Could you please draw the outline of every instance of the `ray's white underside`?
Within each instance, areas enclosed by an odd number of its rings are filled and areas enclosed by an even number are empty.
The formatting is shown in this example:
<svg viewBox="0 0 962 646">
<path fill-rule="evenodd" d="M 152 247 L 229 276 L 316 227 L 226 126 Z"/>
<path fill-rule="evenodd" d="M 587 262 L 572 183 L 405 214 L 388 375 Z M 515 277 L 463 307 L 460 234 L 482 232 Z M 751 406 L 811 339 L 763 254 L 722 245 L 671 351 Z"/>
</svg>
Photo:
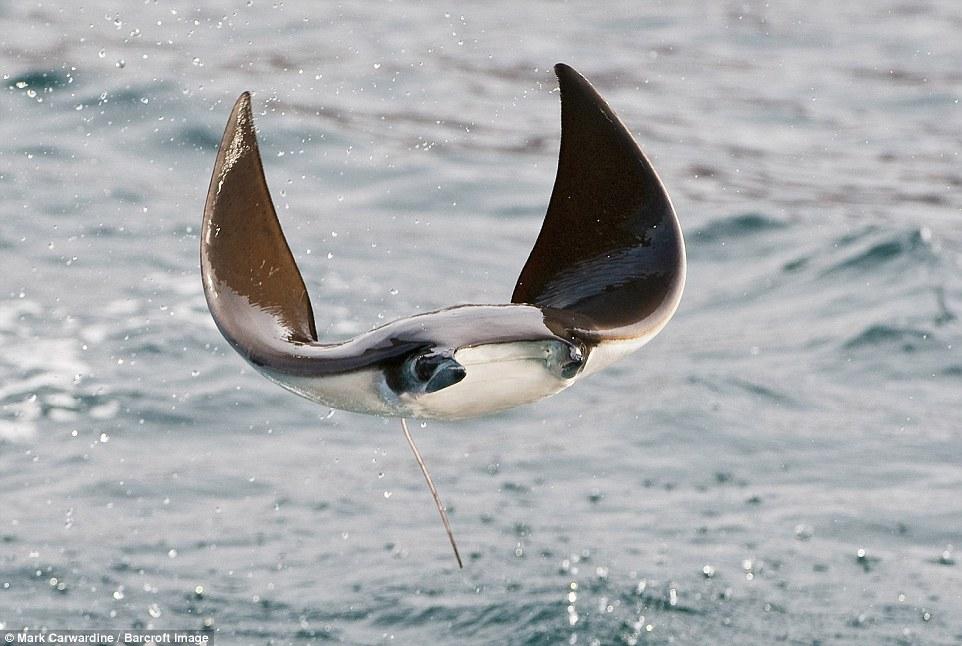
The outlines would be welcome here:
<svg viewBox="0 0 962 646">
<path fill-rule="evenodd" d="M 582 372 L 570 379 L 562 378 L 553 364 L 559 350 L 549 341 L 500 343 L 460 348 L 453 357 L 466 369 L 466 375 L 462 381 L 433 393 L 396 393 L 388 386 L 384 372 L 375 368 L 321 377 L 308 377 L 285 374 L 259 368 L 266 377 L 288 390 L 311 400 L 333 408 L 355 412 L 390 416 L 452 420 L 494 413 L 551 396 L 571 386 L 580 378 L 594 373 L 641 347 L 654 336 L 657 331 L 639 338 L 604 342 L 594 347 Z"/>
<path fill-rule="evenodd" d="M 266 377 L 290 391 L 316 402 L 339 409 L 380 415 L 453 420 L 491 413 L 538 400 L 556 393 L 572 384 L 576 379 L 561 379 L 551 368 L 552 350 L 550 342 L 519 342 L 492 344 L 462 348 L 456 352 L 455 359 L 466 368 L 466 375 L 462 381 L 433 393 L 412 394 L 408 393 L 397 394 L 388 385 L 382 370 L 372 369 L 322 377 L 305 377 L 274 372 L 260 368 Z"/>
</svg>

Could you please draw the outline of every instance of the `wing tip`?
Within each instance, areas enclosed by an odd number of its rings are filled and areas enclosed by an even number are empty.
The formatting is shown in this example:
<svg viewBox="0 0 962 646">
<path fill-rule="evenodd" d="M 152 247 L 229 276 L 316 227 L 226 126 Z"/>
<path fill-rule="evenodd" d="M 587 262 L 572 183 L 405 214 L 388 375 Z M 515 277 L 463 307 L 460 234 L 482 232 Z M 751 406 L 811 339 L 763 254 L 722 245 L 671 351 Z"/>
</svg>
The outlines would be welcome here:
<svg viewBox="0 0 962 646">
<path fill-rule="evenodd" d="M 230 126 L 225 134 L 225 144 L 228 140 L 228 135 L 236 136 L 239 131 L 243 139 L 248 139 L 256 141 L 256 137 L 254 127 L 251 92 L 245 91 L 239 96 L 234 105 L 229 120 Z"/>
<path fill-rule="evenodd" d="M 252 95 L 250 91 L 245 91 L 239 95 L 239 96 L 235 102 L 232 111 L 232 117 L 236 117 L 242 115 L 247 118 L 244 120 L 249 123 L 253 123 L 252 100 Z"/>
<path fill-rule="evenodd" d="M 249 110 L 251 109 L 252 99 L 252 93 L 249 91 L 244 91 L 239 95 L 234 104 L 234 111 L 245 108 Z"/>
<path fill-rule="evenodd" d="M 590 91 L 591 94 L 600 97 L 597 92 L 586 78 L 574 68 L 567 64 L 562 62 L 557 62 L 554 67 L 554 71 L 559 81 L 559 86 L 563 94 L 566 87 L 579 86 Z"/>
</svg>

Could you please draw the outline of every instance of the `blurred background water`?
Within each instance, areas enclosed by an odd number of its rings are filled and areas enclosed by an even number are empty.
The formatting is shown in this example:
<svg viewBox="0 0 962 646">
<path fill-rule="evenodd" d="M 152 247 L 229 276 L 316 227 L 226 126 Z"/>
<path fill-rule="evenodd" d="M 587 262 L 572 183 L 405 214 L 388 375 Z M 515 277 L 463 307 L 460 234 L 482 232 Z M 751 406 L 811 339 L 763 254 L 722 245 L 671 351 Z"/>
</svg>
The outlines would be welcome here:
<svg viewBox="0 0 962 646">
<path fill-rule="evenodd" d="M 594 4 L 492 2 L 465 7 L 415 3 L 215 2 L 79 3 L 0 3 L 0 256 L 0 625 L 9 628 L 211 628 L 221 644 L 382 643 L 548 644 L 727 643 L 951 644 L 962 639 L 962 481 L 962 164 L 962 6 L 949 1 L 808 2 L 793 8 L 759 2 Z M 559 135 L 559 103 L 551 66 L 561 59 L 586 74 L 634 132 L 674 198 L 689 243 L 689 283 L 681 308 L 667 330 L 639 354 L 549 400 L 490 418 L 413 427 L 468 561 L 459 572 L 397 421 L 328 411 L 282 391 L 253 373 L 220 337 L 206 310 L 199 276 L 197 234 L 214 155 L 230 106 L 241 90 L 253 90 L 266 169 L 283 224 L 311 292 L 322 337 L 343 338 L 399 316 L 459 303 L 504 303 L 539 229 L 553 181 Z"/>
</svg>

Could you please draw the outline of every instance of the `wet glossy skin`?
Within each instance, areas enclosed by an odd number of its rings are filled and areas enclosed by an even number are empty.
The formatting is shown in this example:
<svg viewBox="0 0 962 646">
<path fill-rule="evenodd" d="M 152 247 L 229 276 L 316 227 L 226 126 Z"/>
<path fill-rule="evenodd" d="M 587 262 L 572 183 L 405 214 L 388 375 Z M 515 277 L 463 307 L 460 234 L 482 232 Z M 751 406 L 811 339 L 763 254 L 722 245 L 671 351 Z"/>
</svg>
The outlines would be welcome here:
<svg viewBox="0 0 962 646">
<path fill-rule="evenodd" d="M 581 372 L 596 371 L 646 342 L 665 325 L 679 302 L 685 274 L 684 248 L 678 223 L 661 182 L 623 125 L 588 82 L 566 65 L 556 66 L 562 92 L 562 141 L 557 180 L 542 231 L 517 283 L 511 304 L 460 306 L 398 320 L 340 344 L 319 343 L 309 296 L 276 216 L 264 176 L 247 92 L 234 105 L 216 161 L 205 208 L 201 247 L 201 266 L 205 292 L 212 316 L 223 335 L 246 360 L 286 388 L 320 402 L 361 412 L 453 418 L 494 411 L 554 394 L 569 385 Z M 457 357 L 469 358 L 473 367 L 460 364 Z"/>
</svg>

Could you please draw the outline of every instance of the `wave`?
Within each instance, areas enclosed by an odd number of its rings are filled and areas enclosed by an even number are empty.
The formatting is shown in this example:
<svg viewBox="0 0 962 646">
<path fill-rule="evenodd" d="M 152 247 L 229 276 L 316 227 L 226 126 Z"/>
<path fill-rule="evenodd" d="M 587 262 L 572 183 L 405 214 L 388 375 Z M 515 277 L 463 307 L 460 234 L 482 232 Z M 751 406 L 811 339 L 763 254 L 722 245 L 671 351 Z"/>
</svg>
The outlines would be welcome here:
<svg viewBox="0 0 962 646">
<path fill-rule="evenodd" d="M 873 226 L 858 233 L 848 235 L 838 239 L 835 244 L 839 249 L 852 248 L 842 260 L 836 262 L 822 273 L 827 276 L 843 272 L 855 271 L 862 272 L 877 270 L 906 258 L 916 263 L 934 262 L 938 258 L 930 243 L 931 233 L 926 229 L 917 229 L 893 233 L 888 232 L 880 239 L 877 231 Z"/>
<path fill-rule="evenodd" d="M 921 344 L 933 341 L 931 333 L 924 329 L 908 327 L 900 327 L 883 324 L 877 324 L 869 327 L 844 343 L 843 348 L 851 350 L 870 347 L 889 346 L 899 346 L 900 351 L 909 352 L 917 350 Z"/>
<path fill-rule="evenodd" d="M 759 213 L 746 213 L 713 221 L 695 230 L 686 236 L 690 240 L 696 243 L 711 243 L 734 238 L 741 238 L 771 231 L 783 229 L 788 226 L 785 222 Z"/>
</svg>

